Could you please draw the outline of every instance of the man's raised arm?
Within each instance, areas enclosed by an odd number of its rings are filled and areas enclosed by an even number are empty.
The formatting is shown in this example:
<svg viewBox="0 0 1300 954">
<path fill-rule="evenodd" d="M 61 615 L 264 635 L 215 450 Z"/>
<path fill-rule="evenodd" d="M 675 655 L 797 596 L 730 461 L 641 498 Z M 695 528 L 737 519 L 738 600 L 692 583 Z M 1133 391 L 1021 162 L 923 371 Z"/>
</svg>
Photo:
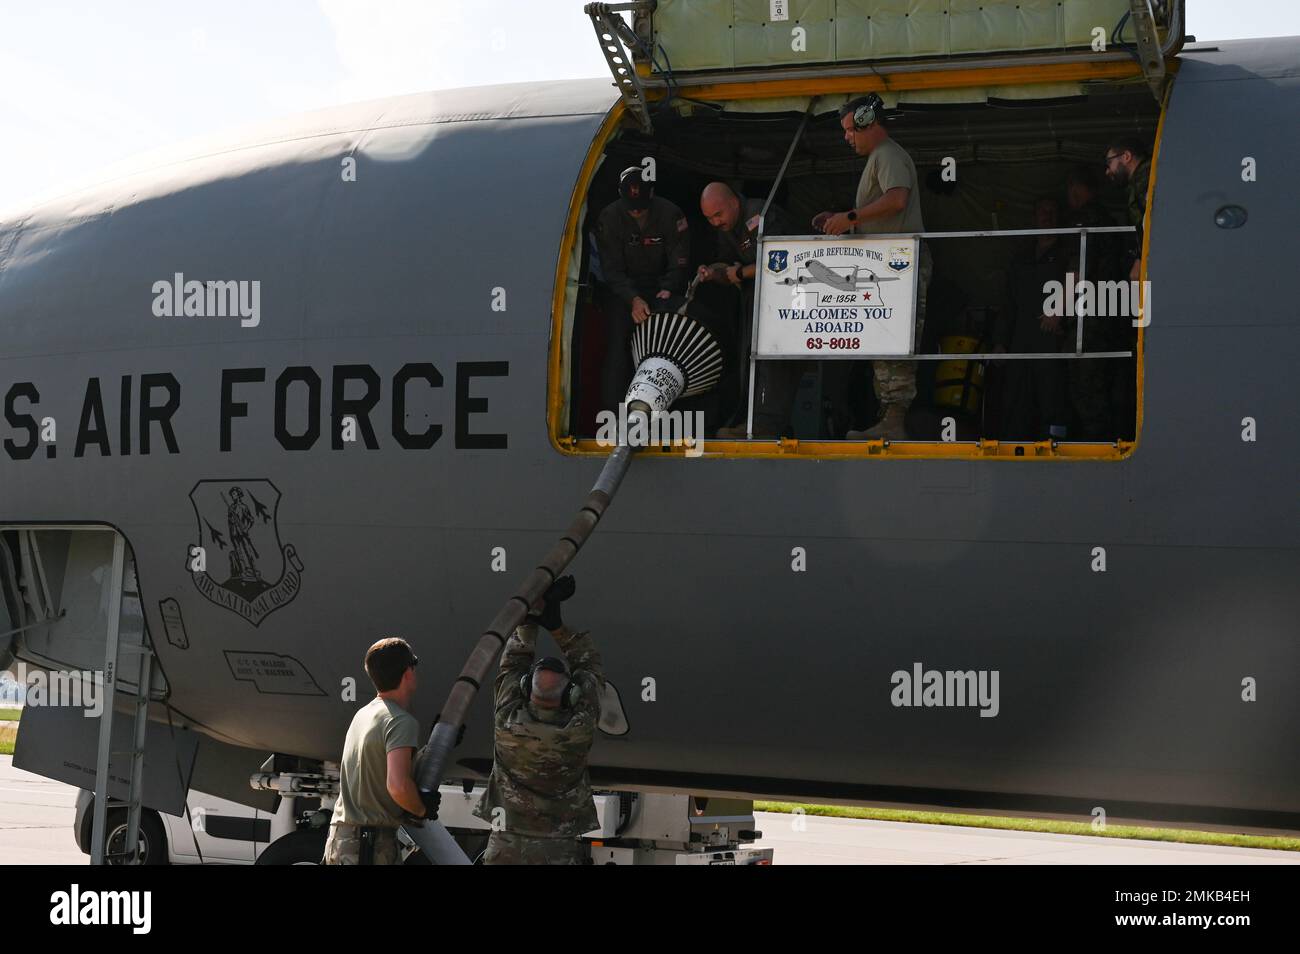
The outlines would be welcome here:
<svg viewBox="0 0 1300 954">
<path fill-rule="evenodd" d="M 525 695 L 519 684 L 531 666 L 535 655 L 536 625 L 530 622 L 525 622 L 515 629 L 507 641 L 501 659 L 495 685 L 495 712 L 500 715 L 525 702 Z"/>
</svg>

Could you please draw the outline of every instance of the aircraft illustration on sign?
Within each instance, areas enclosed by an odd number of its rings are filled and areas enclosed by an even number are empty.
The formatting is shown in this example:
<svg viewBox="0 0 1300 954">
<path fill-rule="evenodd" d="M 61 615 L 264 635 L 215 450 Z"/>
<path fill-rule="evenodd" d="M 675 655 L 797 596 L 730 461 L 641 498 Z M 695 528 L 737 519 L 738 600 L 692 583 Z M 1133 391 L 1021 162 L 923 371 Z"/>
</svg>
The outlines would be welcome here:
<svg viewBox="0 0 1300 954">
<path fill-rule="evenodd" d="M 899 280 L 899 276 L 876 276 L 873 271 L 855 265 L 847 275 L 839 274 L 820 261 L 811 260 L 806 263 L 807 272 L 798 276 L 777 280 L 782 285 L 799 285 L 815 283 L 823 284 L 842 292 L 854 292 L 873 283 Z M 859 272 L 866 272 L 865 277 L 859 277 Z"/>
</svg>

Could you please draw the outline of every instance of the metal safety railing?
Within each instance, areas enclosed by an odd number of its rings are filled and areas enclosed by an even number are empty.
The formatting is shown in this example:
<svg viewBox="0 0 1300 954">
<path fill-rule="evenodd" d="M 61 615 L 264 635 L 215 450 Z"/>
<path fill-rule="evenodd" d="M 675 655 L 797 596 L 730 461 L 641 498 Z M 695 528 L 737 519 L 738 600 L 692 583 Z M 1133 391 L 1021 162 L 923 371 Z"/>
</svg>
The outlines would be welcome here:
<svg viewBox="0 0 1300 954">
<path fill-rule="evenodd" d="M 745 437 L 752 440 L 756 379 L 755 371 L 758 361 L 813 360 L 966 361 L 1121 359 L 1134 356 L 1131 350 L 1109 351 L 1084 351 L 1084 321 L 1088 310 L 1074 308 L 1072 295 L 1063 295 L 1066 311 L 1064 316 L 1076 319 L 1074 351 L 1034 352 L 1015 352 L 865 353 L 846 351 L 836 353 L 759 355 L 758 346 L 762 308 L 761 267 L 756 269 L 753 308 L 750 321 L 749 371 Z M 1079 258 L 1076 282 L 1079 288 L 1085 287 L 1089 235 L 1137 232 L 1134 226 L 1073 227 L 1062 228 L 871 234 L 768 236 L 764 234 L 766 204 L 759 225 L 759 239 L 756 262 L 764 262 L 766 244 L 771 241 L 828 242 L 850 244 L 855 240 L 917 241 L 926 240 L 1032 237 L 1046 235 L 1077 235 L 1079 239 Z M 1143 301 L 1140 313 L 1144 317 L 1150 302 Z M 915 324 L 915 295 L 910 320 Z"/>
</svg>

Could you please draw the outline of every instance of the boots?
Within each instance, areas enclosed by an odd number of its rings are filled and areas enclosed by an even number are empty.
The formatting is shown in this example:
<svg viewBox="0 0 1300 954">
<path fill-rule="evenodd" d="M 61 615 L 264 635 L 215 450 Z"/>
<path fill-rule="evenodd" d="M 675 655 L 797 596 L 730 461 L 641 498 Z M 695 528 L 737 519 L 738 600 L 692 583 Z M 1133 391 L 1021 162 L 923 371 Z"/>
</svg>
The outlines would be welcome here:
<svg viewBox="0 0 1300 954">
<path fill-rule="evenodd" d="M 905 427 L 905 408 L 900 405 L 886 405 L 884 414 L 879 422 L 871 428 L 864 430 L 849 430 L 846 435 L 846 440 L 875 440 L 884 439 L 892 441 L 903 441 L 907 439 L 907 435 Z"/>
</svg>

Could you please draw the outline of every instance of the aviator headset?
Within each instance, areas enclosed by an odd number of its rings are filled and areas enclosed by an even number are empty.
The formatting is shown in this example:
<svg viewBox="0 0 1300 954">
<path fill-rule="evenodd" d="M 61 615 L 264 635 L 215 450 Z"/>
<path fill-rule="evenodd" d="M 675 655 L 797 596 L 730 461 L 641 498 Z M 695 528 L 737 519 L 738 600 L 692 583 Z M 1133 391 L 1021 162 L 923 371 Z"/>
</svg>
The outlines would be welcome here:
<svg viewBox="0 0 1300 954">
<path fill-rule="evenodd" d="M 573 709 L 581 699 L 582 691 L 581 687 L 568 678 L 569 674 L 565 663 L 560 659 L 553 657 L 544 657 L 535 661 L 520 680 L 520 689 L 526 699 L 531 698 L 533 677 L 537 671 L 542 670 L 563 674 L 566 678 L 567 682 L 561 694 L 561 707 L 565 709 Z"/>
<path fill-rule="evenodd" d="M 654 195 L 654 186 L 652 182 L 646 181 L 643 177 L 641 166 L 631 166 L 621 172 L 619 178 L 619 193 L 627 208 L 634 210 L 641 210 L 649 207 Z"/>
<path fill-rule="evenodd" d="M 873 92 L 864 97 L 852 113 L 854 127 L 858 129 L 865 129 L 880 119 L 884 110 L 883 101 L 879 95 Z"/>
</svg>

